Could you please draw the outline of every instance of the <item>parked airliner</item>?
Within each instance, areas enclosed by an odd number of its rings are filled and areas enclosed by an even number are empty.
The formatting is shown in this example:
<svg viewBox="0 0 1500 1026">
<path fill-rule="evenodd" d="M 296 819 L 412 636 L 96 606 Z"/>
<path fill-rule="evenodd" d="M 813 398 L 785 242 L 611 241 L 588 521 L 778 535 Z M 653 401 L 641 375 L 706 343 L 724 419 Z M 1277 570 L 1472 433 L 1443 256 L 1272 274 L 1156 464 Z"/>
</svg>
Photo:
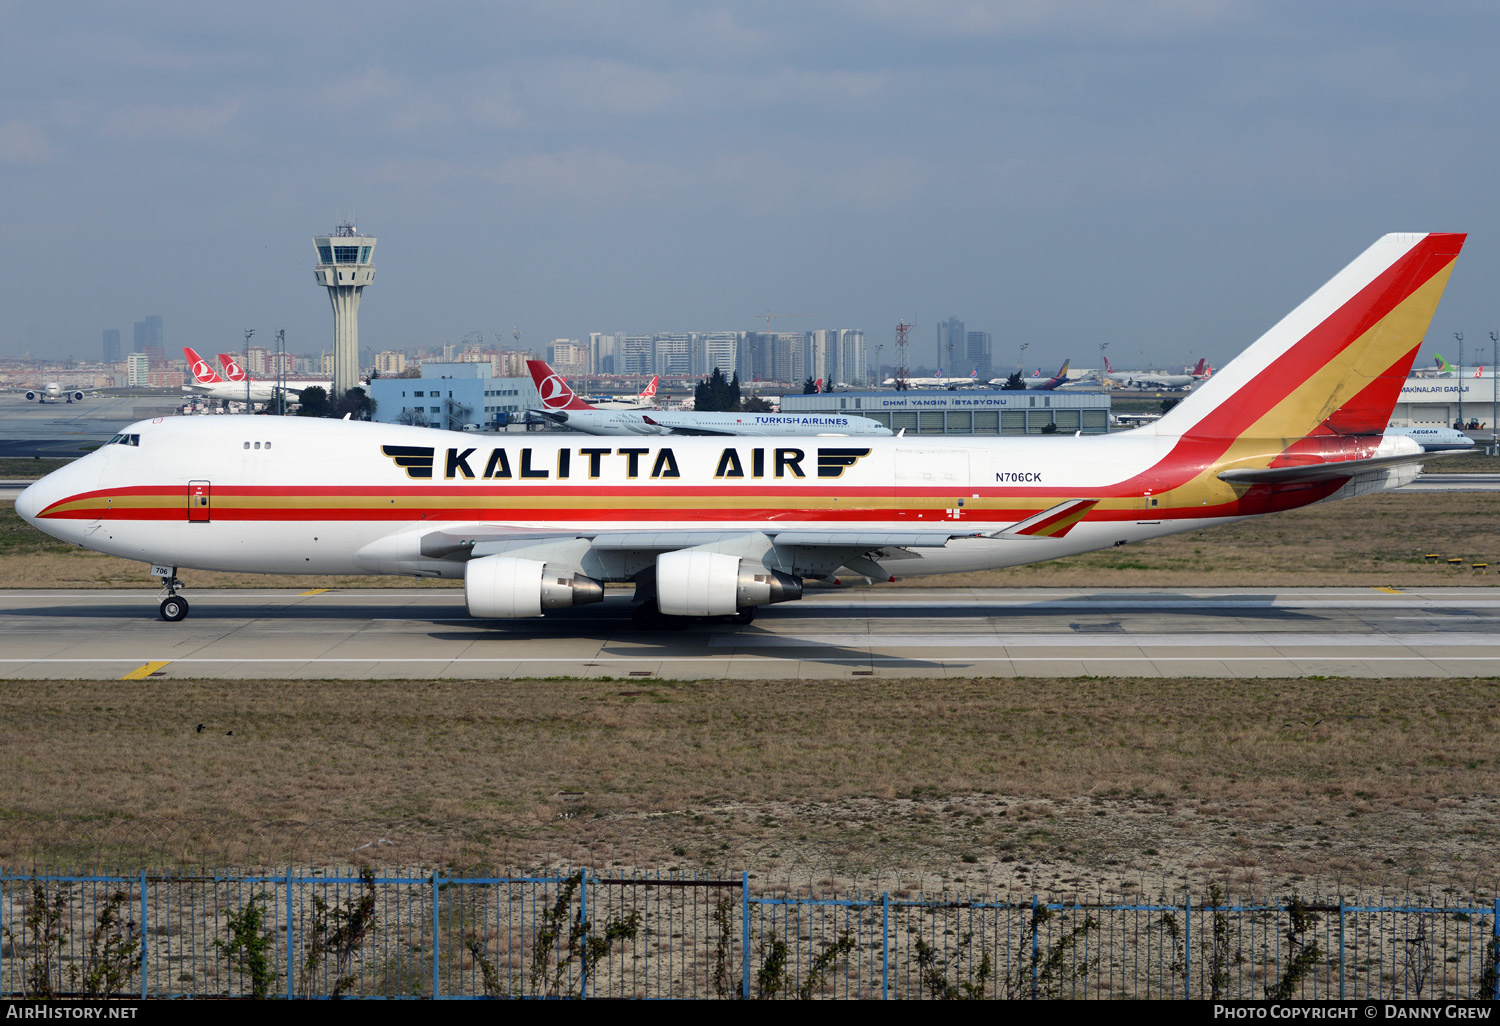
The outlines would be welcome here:
<svg viewBox="0 0 1500 1026">
<path fill-rule="evenodd" d="M 555 423 L 587 434 L 606 435 L 892 435 L 890 429 L 871 418 L 832 411 L 825 413 L 742 413 L 641 410 L 599 410 L 584 402 L 545 361 L 529 360 L 527 364 L 545 408 L 531 411 Z"/>
<path fill-rule="evenodd" d="M 605 582 L 635 582 L 641 626 L 669 626 L 671 617 L 751 617 L 760 605 L 800 598 L 804 579 L 890 578 L 1027 564 L 1399 487 L 1413 480 L 1426 456 L 1414 440 L 1382 434 L 1464 241 L 1459 234 L 1396 234 L 1383 237 L 1159 420 L 1131 431 L 1080 437 L 697 438 L 581 439 L 564 435 L 479 437 L 394 424 L 240 416 L 147 419 L 126 427 L 108 444 L 31 485 L 15 501 L 20 516 L 49 534 L 94 550 L 151 563 L 167 585 L 160 616 L 175 621 L 188 613 L 175 573 L 181 568 L 312 574 L 392 574 L 463 579 L 469 614 L 482 618 L 521 617 L 600 600 Z"/>
</svg>

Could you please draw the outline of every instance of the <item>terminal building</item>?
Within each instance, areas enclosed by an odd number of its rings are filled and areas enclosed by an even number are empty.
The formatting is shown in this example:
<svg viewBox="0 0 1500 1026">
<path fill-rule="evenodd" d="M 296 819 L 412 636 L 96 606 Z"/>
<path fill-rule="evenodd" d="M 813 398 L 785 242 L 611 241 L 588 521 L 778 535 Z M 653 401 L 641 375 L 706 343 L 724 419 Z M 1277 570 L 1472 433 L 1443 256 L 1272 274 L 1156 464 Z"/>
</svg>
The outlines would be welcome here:
<svg viewBox="0 0 1500 1026">
<path fill-rule="evenodd" d="M 422 364 L 422 378 L 377 377 L 369 382 L 369 395 L 376 405 L 374 418 L 380 422 L 409 424 L 455 430 L 496 429 L 521 418 L 527 408 L 540 408 L 540 398 L 531 378 L 493 377 L 491 364 L 487 362 L 429 363 Z"/>
<path fill-rule="evenodd" d="M 1008 390 L 996 391 L 966 389 L 950 391 L 945 390 L 863 391 L 786 395 L 781 401 L 782 412 L 815 413 L 838 412 L 870 417 L 898 432 L 904 428 L 907 434 L 984 435 L 1013 435 L 1047 433 L 1103 434 L 1109 430 L 1110 398 L 1106 393 Z"/>
<path fill-rule="evenodd" d="M 1492 374 L 1475 375 L 1472 370 L 1454 376 L 1410 378 L 1405 382 L 1392 413 L 1391 423 L 1400 426 L 1439 426 L 1452 427 L 1460 423 L 1490 430 L 1495 429 L 1496 379 Z"/>
</svg>

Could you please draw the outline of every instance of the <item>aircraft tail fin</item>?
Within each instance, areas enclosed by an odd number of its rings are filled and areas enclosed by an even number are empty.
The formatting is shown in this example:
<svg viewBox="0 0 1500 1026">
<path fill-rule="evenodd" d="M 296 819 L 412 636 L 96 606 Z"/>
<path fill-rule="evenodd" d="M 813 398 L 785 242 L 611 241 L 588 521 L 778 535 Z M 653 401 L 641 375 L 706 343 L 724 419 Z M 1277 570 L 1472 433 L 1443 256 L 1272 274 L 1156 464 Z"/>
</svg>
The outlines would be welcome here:
<svg viewBox="0 0 1500 1026">
<path fill-rule="evenodd" d="M 576 395 L 563 377 L 557 374 L 544 360 L 527 360 L 527 367 L 537 388 L 545 410 L 552 412 L 567 410 L 591 410 L 596 409 Z"/>
<path fill-rule="evenodd" d="M 659 381 L 659 376 L 654 376 L 649 384 L 639 395 L 640 400 L 649 400 L 654 399 Z"/>
<path fill-rule="evenodd" d="M 1206 361 L 1206 357 L 1202 357 L 1197 363 L 1191 372 L 1193 377 L 1201 377 L 1205 375 Z"/>
<path fill-rule="evenodd" d="M 1147 430 L 1194 442 L 1198 458 L 1236 460 L 1270 452 L 1272 459 L 1317 436 L 1379 436 L 1388 422 L 1465 238 L 1463 234 L 1402 233 L 1384 236 Z"/>
<path fill-rule="evenodd" d="M 222 383 L 223 379 L 212 368 L 196 351 L 189 347 L 184 347 L 183 352 L 187 362 L 189 372 L 198 384 L 209 384 Z"/>
<path fill-rule="evenodd" d="M 1435 353 L 1435 359 L 1437 367 L 1440 371 L 1449 372 L 1453 372 L 1456 370 L 1441 353 Z"/>
<path fill-rule="evenodd" d="M 234 356 L 230 354 L 220 353 L 217 358 L 224 372 L 224 376 L 228 381 L 237 382 L 244 382 L 248 379 L 248 375 L 238 364 Z"/>
</svg>

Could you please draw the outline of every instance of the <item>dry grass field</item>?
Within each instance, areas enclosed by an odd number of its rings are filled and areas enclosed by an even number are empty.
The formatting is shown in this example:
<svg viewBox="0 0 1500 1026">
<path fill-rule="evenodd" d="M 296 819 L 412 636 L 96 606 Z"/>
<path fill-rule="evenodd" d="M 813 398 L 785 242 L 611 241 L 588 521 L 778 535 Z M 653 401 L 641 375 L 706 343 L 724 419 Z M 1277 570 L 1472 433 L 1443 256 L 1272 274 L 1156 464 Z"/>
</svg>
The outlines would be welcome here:
<svg viewBox="0 0 1500 1026">
<path fill-rule="evenodd" d="M 389 865 L 445 867 L 579 865 L 720 872 L 748 868 L 764 881 L 862 883 L 982 892 L 1195 889 L 1216 881 L 1234 893 L 1392 886 L 1493 894 L 1500 829 L 1500 681 L 1286 681 L 1071 680 L 698 683 L 538 681 L 409 682 L 5 682 L 0 696 L 0 865 L 343 865 L 372 854 Z"/>
<path fill-rule="evenodd" d="M 578 866 L 723 871 L 747 867 L 763 880 L 1023 893 L 1227 886 L 1232 893 L 1385 886 L 1495 893 L 1500 817 L 1500 760 L 1495 744 L 1500 682 L 1490 681 L 1080 680 L 783 683 L 541 682 L 5 682 L 0 694 L 0 865 L 340 865 L 371 856 L 405 866 Z M 1500 563 L 1500 505 L 1488 494 L 1396 494 L 1361 499 L 1031 567 L 911 583 L 1045 586 L 1470 585 L 1500 580 L 1427 563 L 1425 553 Z M 11 587 L 142 587 L 146 567 L 59 545 L 0 508 L 0 564 Z M 278 578 L 186 572 L 190 587 L 414 585 L 403 578 Z"/>
</svg>

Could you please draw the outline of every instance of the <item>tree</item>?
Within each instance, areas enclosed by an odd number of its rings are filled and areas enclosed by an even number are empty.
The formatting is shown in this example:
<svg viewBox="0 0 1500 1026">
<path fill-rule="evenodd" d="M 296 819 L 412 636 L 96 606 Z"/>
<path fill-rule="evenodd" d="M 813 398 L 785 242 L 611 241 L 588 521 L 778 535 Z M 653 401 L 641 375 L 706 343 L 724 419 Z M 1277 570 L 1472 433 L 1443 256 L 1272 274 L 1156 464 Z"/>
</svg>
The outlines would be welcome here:
<svg viewBox="0 0 1500 1026">
<path fill-rule="evenodd" d="M 730 412 L 738 409 L 739 391 L 737 374 L 733 383 L 726 381 L 721 370 L 716 367 L 709 377 L 698 383 L 695 389 L 694 409 L 701 412 Z"/>
<path fill-rule="evenodd" d="M 349 419 L 366 421 L 373 420 L 376 404 L 368 395 L 365 389 L 361 387 L 355 387 L 348 390 L 339 400 L 331 416 L 342 418 L 347 415 Z"/>
<path fill-rule="evenodd" d="M 1002 390 L 1025 390 L 1025 385 L 1022 373 L 1019 370 L 1009 375 L 1002 387 Z"/>
<path fill-rule="evenodd" d="M 425 412 L 420 408 L 405 408 L 397 417 L 396 422 L 404 425 L 424 427 L 430 426 Z"/>
<path fill-rule="evenodd" d="M 818 391 L 815 380 L 810 376 L 803 381 L 802 394 L 814 394 Z"/>
<path fill-rule="evenodd" d="M 310 386 L 303 389 L 300 395 L 297 416 L 314 417 L 325 417 L 330 415 L 332 411 L 332 405 L 328 399 L 327 391 L 320 386 Z"/>
<path fill-rule="evenodd" d="M 757 395 L 744 400 L 741 405 L 741 410 L 744 412 L 764 413 L 773 411 L 771 405 L 767 400 Z"/>
</svg>

